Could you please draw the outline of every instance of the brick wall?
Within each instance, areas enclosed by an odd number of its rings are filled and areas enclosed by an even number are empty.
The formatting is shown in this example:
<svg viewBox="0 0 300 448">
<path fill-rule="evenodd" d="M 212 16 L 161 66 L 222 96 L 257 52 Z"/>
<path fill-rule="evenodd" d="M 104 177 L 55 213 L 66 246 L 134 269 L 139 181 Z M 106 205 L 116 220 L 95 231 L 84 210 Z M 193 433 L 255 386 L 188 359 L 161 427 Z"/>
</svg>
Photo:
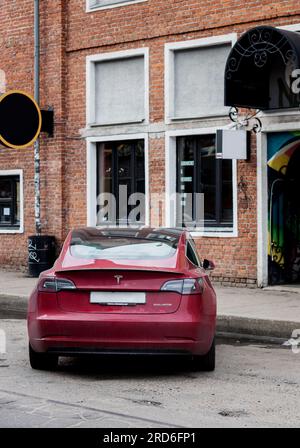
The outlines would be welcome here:
<svg viewBox="0 0 300 448">
<path fill-rule="evenodd" d="M 54 234 L 61 241 L 63 234 L 62 224 L 63 220 L 62 206 L 63 202 L 63 159 L 65 140 L 64 81 L 63 72 L 66 68 L 65 63 L 65 24 L 66 14 L 63 14 L 63 2 L 41 2 L 41 97 L 41 107 L 46 108 L 49 104 L 55 108 L 55 124 L 56 130 L 54 139 L 46 139 L 45 134 L 41 138 L 41 215 L 44 234 Z M 33 95 L 34 88 L 33 79 L 33 47 L 34 43 L 33 32 L 33 2 L 29 0 L 2 2 L 0 11 L 1 26 L 0 35 L 1 59 L 0 68 L 6 72 L 7 90 L 18 89 L 23 90 Z M 25 269 L 27 261 L 27 240 L 28 236 L 35 233 L 34 208 L 34 155 L 33 148 L 14 150 L 0 147 L 0 170 L 13 169 L 22 169 L 24 178 L 24 215 L 25 233 L 18 235 L 10 235 L 0 234 L 0 265 L 9 268 Z"/>
<path fill-rule="evenodd" d="M 151 0 L 133 5 L 85 13 L 85 0 L 42 0 L 41 5 L 41 107 L 53 106 L 55 110 L 55 139 L 49 139 L 43 135 L 41 139 L 41 161 L 42 221 L 44 234 L 54 234 L 60 244 L 70 228 L 86 224 L 86 145 L 79 131 L 85 127 L 86 87 L 86 55 L 116 51 L 147 46 L 150 50 L 150 123 L 164 123 L 164 43 L 193 39 L 236 32 L 240 33 L 254 26 L 268 24 L 275 26 L 300 22 L 300 6 L 298 0 L 277 1 L 257 0 L 242 2 L 238 0 Z M 257 244 L 256 201 L 256 153 L 255 138 L 252 138 L 251 162 L 238 162 L 238 210 L 239 236 L 235 238 L 202 238 L 197 240 L 197 245 L 202 257 L 215 259 L 217 266 L 214 277 L 222 281 L 254 284 L 256 277 Z M 4 0 L 0 12 L 0 40 L 1 58 L 0 69 L 5 70 L 9 89 L 21 89 L 33 94 L 33 0 Z M 0 266 L 25 270 L 27 251 L 26 247 L 27 237 L 34 232 L 34 213 L 33 148 L 16 151 L 0 147 L 0 169 L 22 168 L 24 172 L 25 217 L 25 233 L 21 235 L 0 235 Z M 151 193 L 163 192 L 165 171 L 164 135 L 150 135 L 149 142 L 149 162 Z M 152 225 L 158 225 L 165 216 L 153 208 L 150 213 Z"/>
<path fill-rule="evenodd" d="M 0 9 L 0 18 L 1 22 L 0 37 L 1 59 L 0 68 L 6 72 L 7 90 L 14 89 L 20 89 L 25 90 L 29 93 L 33 94 L 33 74 L 32 69 L 33 57 L 32 59 L 33 37 L 32 28 L 33 16 L 32 1 L 22 1 L 22 8 L 19 8 L 16 1 L 4 1 Z M 24 217 L 26 224 L 26 230 L 29 234 L 33 231 L 34 217 L 34 206 L 33 193 L 34 189 L 33 178 L 33 152 L 31 149 L 27 150 L 11 150 L 0 147 L 0 170 L 22 168 L 24 171 L 24 176 L 26 183 L 24 191 L 26 199 L 25 204 Z M 26 256 L 25 235 L 6 235 L 0 234 L 0 264 L 9 267 L 18 267 L 23 264 Z"/>
</svg>

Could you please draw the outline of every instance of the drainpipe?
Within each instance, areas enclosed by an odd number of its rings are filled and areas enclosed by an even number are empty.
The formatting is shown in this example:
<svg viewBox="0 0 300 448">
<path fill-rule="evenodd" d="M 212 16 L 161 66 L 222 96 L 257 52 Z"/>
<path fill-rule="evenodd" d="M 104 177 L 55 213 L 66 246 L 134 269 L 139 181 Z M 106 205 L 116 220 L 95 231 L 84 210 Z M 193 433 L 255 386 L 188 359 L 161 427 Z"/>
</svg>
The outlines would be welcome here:
<svg viewBox="0 0 300 448">
<path fill-rule="evenodd" d="M 34 0 L 34 98 L 38 105 L 40 101 L 40 19 L 39 4 L 39 0 Z M 40 200 L 40 144 L 38 138 L 34 145 L 34 179 L 35 201 L 35 227 L 36 235 L 41 235 L 41 218 L 40 207 L 41 209 Z"/>
</svg>

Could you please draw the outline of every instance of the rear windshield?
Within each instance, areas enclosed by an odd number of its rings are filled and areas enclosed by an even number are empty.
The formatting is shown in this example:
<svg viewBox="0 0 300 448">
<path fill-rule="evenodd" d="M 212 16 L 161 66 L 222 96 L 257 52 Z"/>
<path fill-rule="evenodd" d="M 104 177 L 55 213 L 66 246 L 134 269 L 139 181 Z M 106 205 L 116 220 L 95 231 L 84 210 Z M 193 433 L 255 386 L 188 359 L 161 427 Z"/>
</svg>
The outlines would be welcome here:
<svg viewBox="0 0 300 448">
<path fill-rule="evenodd" d="M 72 239 L 70 249 L 71 255 L 77 258 L 86 259 L 126 260 L 137 260 L 141 259 L 146 260 L 160 259 L 172 257 L 175 255 L 177 248 L 177 241 L 170 242 L 148 239 L 141 239 L 129 237 L 105 237 L 101 236 L 89 239 L 75 238 Z"/>
</svg>

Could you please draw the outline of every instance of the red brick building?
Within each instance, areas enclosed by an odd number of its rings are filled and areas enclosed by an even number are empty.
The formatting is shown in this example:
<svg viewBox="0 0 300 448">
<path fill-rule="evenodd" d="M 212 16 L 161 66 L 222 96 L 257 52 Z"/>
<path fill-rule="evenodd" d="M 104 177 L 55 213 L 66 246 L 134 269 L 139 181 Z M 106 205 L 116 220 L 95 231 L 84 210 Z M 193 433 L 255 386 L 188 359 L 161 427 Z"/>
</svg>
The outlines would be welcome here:
<svg viewBox="0 0 300 448">
<path fill-rule="evenodd" d="M 146 192 L 144 222 L 151 225 L 176 225 L 175 213 L 169 202 L 160 204 L 153 200 L 156 194 L 166 195 L 189 190 L 189 182 L 200 185 L 205 195 L 205 227 L 193 233 L 202 257 L 214 259 L 217 266 L 213 276 L 225 282 L 262 285 L 268 282 L 267 180 L 265 171 L 268 133 L 300 131 L 299 110 L 265 114 L 263 134 L 252 135 L 250 161 L 217 162 L 214 156 L 215 131 L 229 124 L 228 109 L 224 107 L 224 68 L 230 50 L 242 33 L 255 26 L 266 25 L 300 31 L 300 6 L 297 0 L 252 1 L 162 0 L 42 0 L 40 6 L 41 54 L 40 107 L 54 107 L 55 121 L 55 138 L 41 137 L 41 208 L 42 234 L 55 235 L 60 244 L 71 227 L 101 224 L 97 207 L 97 193 L 108 191 L 113 192 L 121 182 L 132 192 Z M 35 233 L 34 210 L 34 168 L 33 149 L 14 150 L 0 147 L 0 187 L 2 182 L 2 203 L 0 234 L 0 266 L 8 268 L 25 268 L 27 264 L 27 237 Z M 19 89 L 33 93 L 33 24 L 34 0 L 3 0 L 0 12 L 1 70 L 6 74 L 6 90 Z M 9 216 L 8 208 L 14 209 L 14 216 Z"/>
</svg>

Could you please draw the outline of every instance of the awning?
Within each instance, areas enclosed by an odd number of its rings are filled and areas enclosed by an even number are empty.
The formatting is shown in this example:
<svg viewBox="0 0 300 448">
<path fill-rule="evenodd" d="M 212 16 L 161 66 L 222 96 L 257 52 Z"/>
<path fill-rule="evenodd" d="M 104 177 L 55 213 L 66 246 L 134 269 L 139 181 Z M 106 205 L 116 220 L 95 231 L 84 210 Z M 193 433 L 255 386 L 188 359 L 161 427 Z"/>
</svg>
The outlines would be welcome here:
<svg viewBox="0 0 300 448">
<path fill-rule="evenodd" d="M 251 108 L 265 110 L 300 107 L 300 80 L 300 34 L 267 26 L 260 26 L 250 30 L 242 35 L 230 52 L 226 65 L 225 74 L 225 105 Z"/>
</svg>

